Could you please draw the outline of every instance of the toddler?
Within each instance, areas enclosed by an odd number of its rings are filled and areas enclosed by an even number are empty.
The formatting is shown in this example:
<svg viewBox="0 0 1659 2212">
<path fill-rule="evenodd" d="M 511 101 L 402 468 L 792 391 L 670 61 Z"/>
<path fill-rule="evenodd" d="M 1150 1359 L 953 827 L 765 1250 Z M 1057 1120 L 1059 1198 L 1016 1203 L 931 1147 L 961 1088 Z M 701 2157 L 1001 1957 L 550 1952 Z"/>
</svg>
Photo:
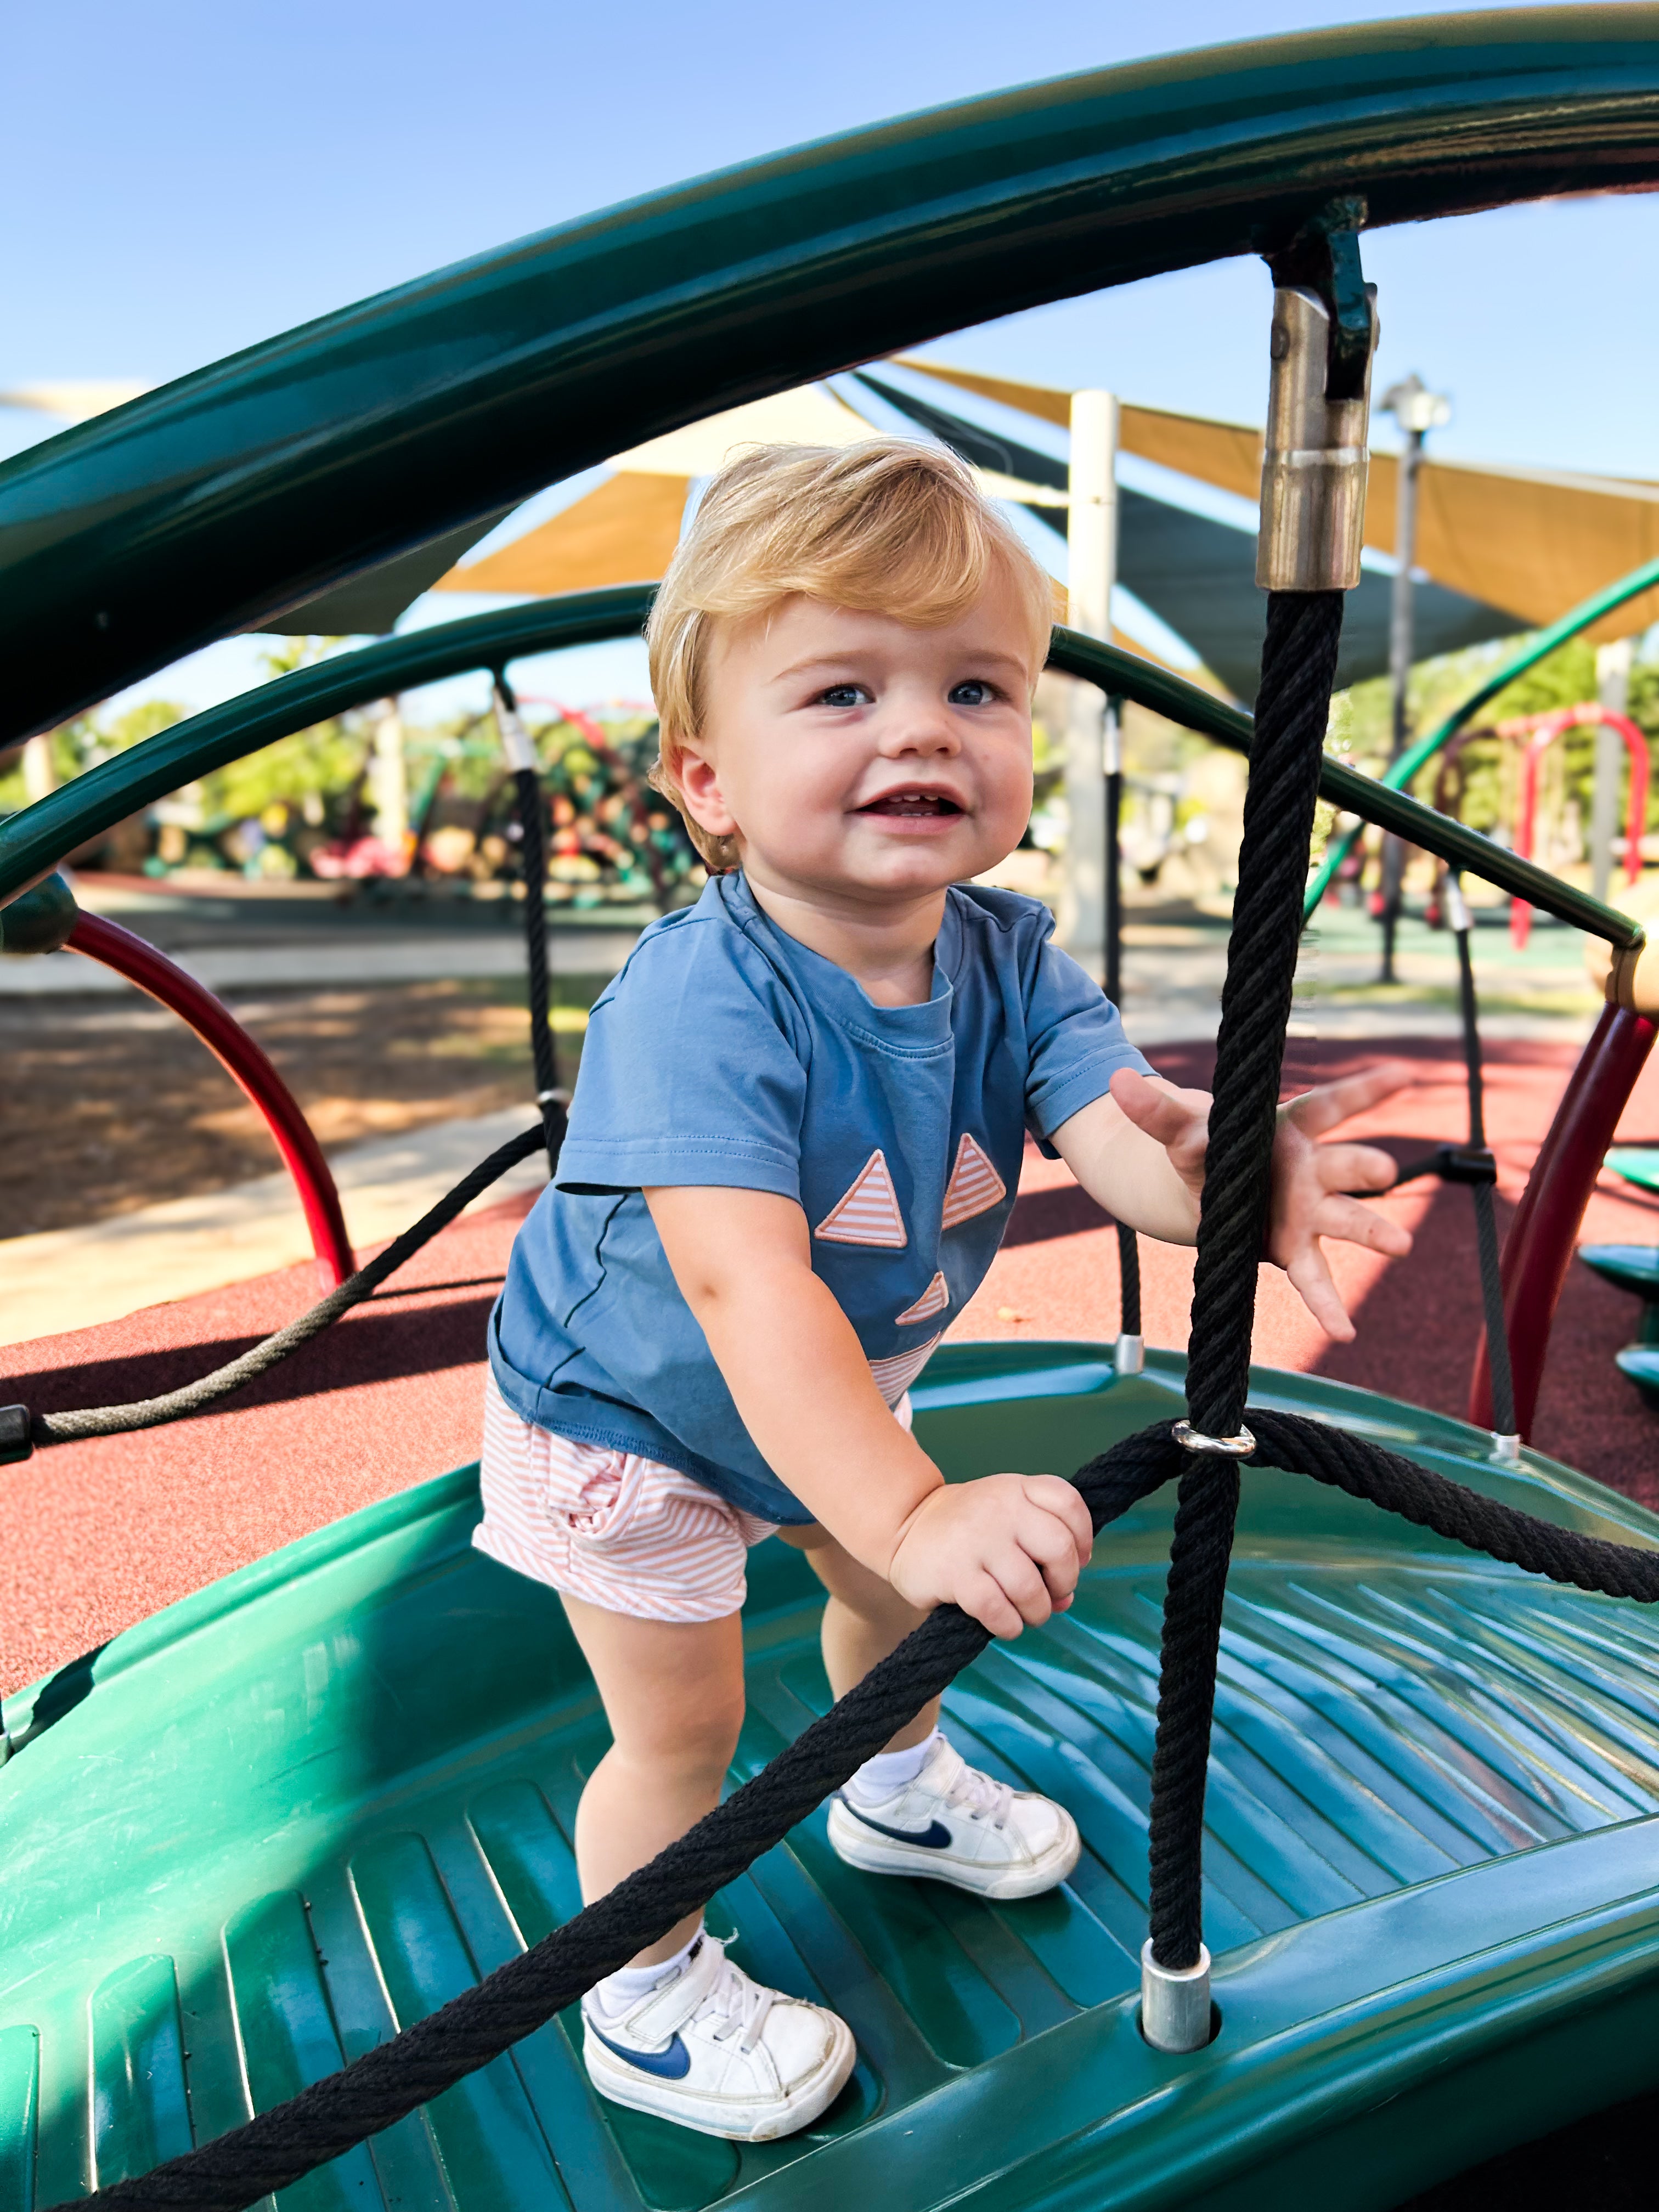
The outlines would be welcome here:
<svg viewBox="0 0 1659 2212">
<path fill-rule="evenodd" d="M 883 438 L 842 450 L 753 449 L 713 481 L 661 586 L 647 631 L 662 747 L 655 780 L 679 808 L 712 872 L 697 904 L 653 925 L 592 1011 L 558 1176 L 522 1225 L 490 1327 L 479 1547 L 558 1590 L 603 1700 L 613 1741 L 582 1795 L 574 1839 L 584 1897 L 599 1896 L 717 1804 L 742 1717 L 745 1549 L 775 1532 L 801 1549 L 827 1591 L 822 1650 L 840 1697 L 939 1602 L 954 1601 L 1002 1637 L 1067 1607 L 1092 1543 L 1087 1510 L 1065 1480 L 1009 1473 L 950 1486 L 911 1436 L 906 1391 L 985 1275 L 1008 1221 L 1028 1128 L 1109 1212 L 1149 1235 L 1189 1244 L 1196 1233 L 1209 1099 L 1154 1079 L 1096 983 L 1050 942 L 1051 915 L 1036 901 L 973 883 L 1018 844 L 1032 804 L 1031 696 L 1049 645 L 1049 579 L 951 454 Z M 697 1921 L 685 1923 L 584 1998 L 586 2065 L 602 2095 L 717 2135 L 761 2141 L 808 2125 L 838 2094 L 855 2062 L 852 2034 L 832 2011 L 753 1983 Z M 1080 1844 L 1066 1809 L 971 1769 L 939 1728 L 936 1701 L 854 1775 L 828 1814 L 833 1849 L 872 1876 L 928 1877 L 999 1900 L 1034 1896 L 1067 1877 Z M 1270 1250 L 1331 1335 L 1352 1335 L 1317 1241 L 1328 1234 L 1398 1255 L 1409 1237 L 1344 1192 L 1386 1188 L 1395 1171 L 1385 1153 L 1312 1139 L 1399 1085 L 1385 1068 L 1306 1095 L 1280 1116 Z"/>
</svg>

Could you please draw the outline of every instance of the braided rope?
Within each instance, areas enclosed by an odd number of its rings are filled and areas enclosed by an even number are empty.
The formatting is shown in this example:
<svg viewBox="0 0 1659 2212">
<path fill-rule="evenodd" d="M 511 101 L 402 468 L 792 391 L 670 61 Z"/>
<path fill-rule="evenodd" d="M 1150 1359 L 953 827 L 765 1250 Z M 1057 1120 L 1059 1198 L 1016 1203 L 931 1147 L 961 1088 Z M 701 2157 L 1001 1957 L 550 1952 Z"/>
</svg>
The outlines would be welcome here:
<svg viewBox="0 0 1659 2212">
<path fill-rule="evenodd" d="M 123 2181 L 76 2203 L 118 2212 L 240 2212 L 433 2099 L 530 2033 L 728 1885 L 839 1786 L 987 1645 L 989 1632 L 952 1605 L 939 1607 L 894 1652 L 757 1775 L 663 1852 L 527 1952 L 394 2039 L 251 2122 L 143 2176 Z M 1099 1528 L 1169 1480 L 1182 1456 L 1165 1423 L 1134 1436 L 1091 1462 L 1076 1478 Z"/>
<path fill-rule="evenodd" d="M 1218 1048 L 1194 1279 L 1188 1393 L 1194 1427 L 1208 1436 L 1231 1437 L 1243 1425 L 1257 1273 L 1267 1224 L 1279 1090 L 1302 925 L 1301 902 L 1342 617 L 1342 593 L 1270 594 Z M 1212 1457 L 1194 1457 L 1181 1481 L 1164 1607 L 1149 1844 L 1152 1957 L 1161 1967 L 1183 1971 L 1198 1964 L 1201 1942 L 1202 1832 L 1207 1759 L 1223 1601 L 1238 1497 L 1237 1468 Z"/>
<path fill-rule="evenodd" d="M 540 1149 L 547 1139 L 544 1127 L 522 1132 L 492 1153 L 372 1261 L 349 1277 L 311 1309 L 234 1359 L 180 1389 L 150 1399 L 118 1405 L 32 1416 L 29 1425 L 32 1443 L 44 1445 L 127 1432 L 161 1425 L 204 1411 L 214 1402 L 255 1380 L 365 1299 L 510 1168 Z M 555 1152 L 563 1126 L 562 1113 L 556 1107 Z"/>
<path fill-rule="evenodd" d="M 986 1647 L 988 1633 L 954 1607 L 943 1607 L 770 1764 L 662 1854 L 522 1955 L 387 2043 L 249 2123 L 148 2173 L 53 2209 L 52 2212 L 240 2212 L 403 2118 L 529 2034 L 726 1885 L 776 1843 Z M 1585 1536 L 1510 1507 L 1370 1443 L 1300 1416 L 1251 1409 L 1259 1464 L 1304 1474 L 1468 1547 L 1565 1584 L 1644 1602 L 1659 1602 L 1659 1552 Z M 1164 1422 L 1125 1440 L 1090 1462 L 1075 1477 L 1098 1531 L 1175 1475 L 1187 1458 Z"/>
</svg>

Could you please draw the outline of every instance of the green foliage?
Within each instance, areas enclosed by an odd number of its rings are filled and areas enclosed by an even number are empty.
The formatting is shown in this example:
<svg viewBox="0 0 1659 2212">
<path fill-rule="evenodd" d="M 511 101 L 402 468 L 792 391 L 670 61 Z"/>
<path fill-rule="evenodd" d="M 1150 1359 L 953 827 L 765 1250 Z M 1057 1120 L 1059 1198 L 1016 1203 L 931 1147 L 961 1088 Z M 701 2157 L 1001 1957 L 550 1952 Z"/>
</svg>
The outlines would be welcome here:
<svg viewBox="0 0 1659 2212">
<path fill-rule="evenodd" d="M 1414 797 L 1453 812 L 1468 825 L 1487 833 L 1513 827 L 1520 755 L 1516 743 L 1483 733 L 1426 764 L 1410 786 Z M 1477 728 L 1487 732 L 1501 723 L 1597 698 L 1596 647 L 1581 636 L 1569 641 L 1499 692 L 1478 714 Z M 1421 663 L 1413 669 L 1408 695 L 1410 737 L 1413 739 L 1437 726 L 1525 643 L 1519 636 Z M 1382 677 L 1354 686 L 1334 702 L 1328 750 L 1373 775 L 1382 772 L 1390 753 L 1391 713 L 1389 680 Z M 1581 823 L 1589 821 L 1596 740 L 1594 726 L 1570 730 L 1558 740 L 1545 774 L 1560 804 L 1577 807 Z M 1632 672 L 1629 708 L 1632 718 L 1651 738 L 1659 739 L 1659 660 L 1638 663 Z M 1648 828 L 1659 822 L 1659 777 L 1649 794 Z"/>
</svg>

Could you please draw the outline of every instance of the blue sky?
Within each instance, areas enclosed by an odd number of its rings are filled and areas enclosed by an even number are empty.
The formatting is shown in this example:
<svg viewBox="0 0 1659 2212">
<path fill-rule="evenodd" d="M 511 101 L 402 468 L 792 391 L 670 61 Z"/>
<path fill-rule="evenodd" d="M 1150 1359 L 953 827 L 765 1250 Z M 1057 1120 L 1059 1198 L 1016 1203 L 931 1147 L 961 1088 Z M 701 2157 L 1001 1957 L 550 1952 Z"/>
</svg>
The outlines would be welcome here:
<svg viewBox="0 0 1659 2212">
<path fill-rule="evenodd" d="M 1336 0 L 1259 0 L 1248 12 L 1210 0 L 1169 0 L 1158 9 L 1059 0 L 1033 9 L 1005 0 L 842 0 L 835 9 L 790 9 L 776 0 L 636 0 L 631 9 L 548 0 L 55 0 L 51 9 L 9 9 L 5 43 L 9 123 L 0 143 L 0 184 L 12 219 L 0 241 L 0 386 L 71 377 L 168 378 L 427 270 L 608 203 L 793 143 L 1009 83 L 1237 37 L 1419 12 Z M 1365 263 L 1382 290 L 1382 381 L 1414 369 L 1454 398 L 1456 415 L 1435 448 L 1449 458 L 1520 461 L 1659 478 L 1659 428 L 1647 390 L 1659 329 L 1659 204 L 1634 198 L 1561 202 L 1370 234 Z M 962 331 L 935 352 L 1056 385 L 1099 383 L 1154 404 L 1260 421 L 1265 392 L 1266 276 L 1258 264 L 1234 261 Z M 201 704 L 253 678 L 249 647 L 236 643 L 143 687 Z M 640 689 L 626 658 L 600 652 L 550 672 L 548 684 L 577 698 Z M 48 419 L 0 409 L 0 455 L 52 429 Z"/>
</svg>

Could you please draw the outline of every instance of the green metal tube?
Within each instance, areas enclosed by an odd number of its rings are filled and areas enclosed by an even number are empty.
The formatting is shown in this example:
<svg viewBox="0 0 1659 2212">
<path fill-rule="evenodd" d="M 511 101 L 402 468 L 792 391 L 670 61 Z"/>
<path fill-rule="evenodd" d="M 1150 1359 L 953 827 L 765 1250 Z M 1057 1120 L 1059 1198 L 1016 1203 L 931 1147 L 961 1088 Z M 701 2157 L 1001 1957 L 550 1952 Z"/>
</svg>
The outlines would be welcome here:
<svg viewBox="0 0 1659 2212">
<path fill-rule="evenodd" d="M 1659 558 L 1645 563 L 1598 592 L 1529 639 L 1528 642 L 1430 732 L 1389 764 L 1378 781 L 1402 791 L 1420 770 L 1489 701 L 1564 643 L 1622 604 L 1659 584 Z M 1306 894 L 1304 915 L 1310 918 L 1359 834 L 1355 829 L 1334 840 Z"/>
<path fill-rule="evenodd" d="M 1395 21 L 1243 44 L 1073 76 L 878 125 L 678 186 L 502 247 L 272 339 L 27 451 L 0 467 L 0 744 L 53 725 L 217 637 L 258 626 L 308 598 L 676 425 L 961 327 L 965 300 L 981 320 L 1170 269 L 1272 248 L 1333 196 L 1363 188 L 1375 227 L 1549 195 L 1647 187 L 1659 179 L 1659 9 L 1580 4 Z"/>
<path fill-rule="evenodd" d="M 495 669 L 531 653 L 639 632 L 656 587 L 630 586 L 543 600 L 399 636 L 295 672 L 191 719 L 105 762 L 0 826 L 0 908 L 48 873 L 64 853 L 191 780 L 349 707 L 472 669 Z M 1321 793 L 1335 804 L 1362 811 L 1449 861 L 1617 945 L 1632 947 L 1644 941 L 1640 927 L 1453 821 L 1334 762 L 1325 763 Z M 1248 756 L 1254 727 L 1249 715 L 1154 664 L 1065 628 L 1055 628 L 1049 665 L 1128 699 Z"/>
<path fill-rule="evenodd" d="M 1346 811 L 1353 811 L 1489 883 L 1619 948 L 1633 949 L 1645 941 L 1641 925 L 1379 780 L 1364 776 L 1332 759 L 1321 768 L 1320 796 Z M 1126 652 L 1057 627 L 1048 665 L 1120 694 L 1248 756 L 1253 733 L 1253 720 L 1242 710 Z"/>
</svg>

